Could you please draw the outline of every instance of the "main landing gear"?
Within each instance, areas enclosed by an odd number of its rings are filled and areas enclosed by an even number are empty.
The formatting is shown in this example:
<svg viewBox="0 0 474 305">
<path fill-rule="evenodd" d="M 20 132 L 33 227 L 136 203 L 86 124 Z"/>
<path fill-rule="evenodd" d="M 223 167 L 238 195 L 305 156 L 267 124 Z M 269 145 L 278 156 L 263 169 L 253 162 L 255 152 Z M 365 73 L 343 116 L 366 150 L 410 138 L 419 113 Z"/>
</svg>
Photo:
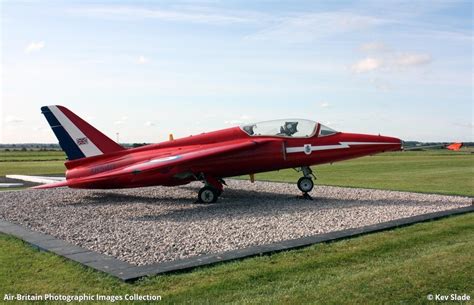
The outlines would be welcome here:
<svg viewBox="0 0 474 305">
<path fill-rule="evenodd" d="M 205 177 L 202 173 L 201 179 L 206 185 L 199 190 L 197 203 L 204 203 L 206 204 L 215 203 L 220 195 L 222 194 L 223 190 L 223 184 L 225 184 L 225 181 L 221 179 L 217 179 L 213 177 L 209 176 Z"/>
<path fill-rule="evenodd" d="M 313 177 L 316 179 L 310 167 L 306 166 L 302 167 L 301 168 L 301 172 L 303 173 L 303 177 L 299 178 L 299 179 L 297 183 L 298 189 L 303 193 L 301 197 L 297 197 L 301 199 L 312 200 L 312 198 L 308 193 L 313 189 L 314 185 L 312 178 Z"/>
</svg>

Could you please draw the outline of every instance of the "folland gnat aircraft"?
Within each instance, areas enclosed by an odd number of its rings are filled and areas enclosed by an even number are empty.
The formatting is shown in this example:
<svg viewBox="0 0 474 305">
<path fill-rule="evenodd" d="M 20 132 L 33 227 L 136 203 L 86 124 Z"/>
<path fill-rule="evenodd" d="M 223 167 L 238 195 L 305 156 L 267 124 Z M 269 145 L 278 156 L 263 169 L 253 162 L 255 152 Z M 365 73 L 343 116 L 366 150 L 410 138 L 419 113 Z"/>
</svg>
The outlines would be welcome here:
<svg viewBox="0 0 474 305">
<path fill-rule="evenodd" d="M 263 172 L 289 168 L 296 168 L 303 174 L 296 184 L 304 196 L 309 197 L 308 193 L 313 189 L 313 173 L 310 166 L 350 159 L 383 152 L 402 150 L 402 143 L 400 139 L 386 136 L 348 133 L 338 132 L 320 123 L 302 119 L 290 119 L 267 121 L 239 126 L 149 145 L 130 149 L 126 149 L 105 135 L 63 106 L 43 106 L 41 110 L 55 134 L 68 159 L 65 163 L 66 169 L 66 180 L 36 187 L 41 189 L 67 186 L 71 188 L 100 189 L 112 189 L 141 187 L 161 185 L 166 186 L 184 185 L 193 181 L 201 181 L 205 184 L 198 192 L 198 202 L 207 203 L 214 203 L 223 192 L 224 178 L 249 174 L 253 183 L 253 174 Z"/>
</svg>

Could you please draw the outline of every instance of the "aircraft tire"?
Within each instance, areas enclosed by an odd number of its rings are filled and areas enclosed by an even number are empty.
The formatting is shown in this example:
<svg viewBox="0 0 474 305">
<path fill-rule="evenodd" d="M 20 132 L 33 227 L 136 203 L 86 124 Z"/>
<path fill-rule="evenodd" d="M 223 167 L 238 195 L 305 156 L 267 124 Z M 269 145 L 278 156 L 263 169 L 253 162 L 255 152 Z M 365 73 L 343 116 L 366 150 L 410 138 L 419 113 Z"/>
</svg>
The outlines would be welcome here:
<svg viewBox="0 0 474 305">
<path fill-rule="evenodd" d="M 311 191 L 314 186 L 313 180 L 311 178 L 307 177 L 301 177 L 298 181 L 297 183 L 298 189 L 304 193 L 312 192 Z"/>
<path fill-rule="evenodd" d="M 215 203 L 217 200 L 219 195 L 219 191 L 215 188 L 210 186 L 205 186 L 199 190 L 198 197 L 198 201 L 206 204 L 213 203 Z"/>
</svg>

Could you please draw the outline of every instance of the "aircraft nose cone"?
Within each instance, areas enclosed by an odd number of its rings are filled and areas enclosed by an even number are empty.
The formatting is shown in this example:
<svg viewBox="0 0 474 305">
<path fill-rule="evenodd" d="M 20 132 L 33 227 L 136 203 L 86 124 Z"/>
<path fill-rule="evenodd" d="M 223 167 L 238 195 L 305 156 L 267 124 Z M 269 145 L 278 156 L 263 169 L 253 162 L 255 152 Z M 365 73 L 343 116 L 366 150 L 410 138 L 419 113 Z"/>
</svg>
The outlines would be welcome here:
<svg viewBox="0 0 474 305">
<path fill-rule="evenodd" d="M 357 150 L 362 150 L 368 154 L 375 153 L 379 153 L 389 151 L 398 151 L 402 149 L 402 141 L 398 138 L 386 136 L 379 135 L 361 134 L 343 133 L 341 136 L 344 142 L 348 143 L 348 145 Z"/>
</svg>

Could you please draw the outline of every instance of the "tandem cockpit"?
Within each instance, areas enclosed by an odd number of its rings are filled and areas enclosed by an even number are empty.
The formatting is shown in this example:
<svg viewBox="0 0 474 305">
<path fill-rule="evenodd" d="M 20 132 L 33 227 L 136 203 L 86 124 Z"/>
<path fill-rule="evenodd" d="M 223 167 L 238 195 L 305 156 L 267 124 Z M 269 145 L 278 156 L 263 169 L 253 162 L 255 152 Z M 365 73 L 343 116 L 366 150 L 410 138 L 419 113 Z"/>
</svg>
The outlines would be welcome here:
<svg viewBox="0 0 474 305">
<path fill-rule="evenodd" d="M 338 132 L 324 125 L 314 121 L 301 119 L 284 119 L 282 120 L 277 120 L 258 122 L 259 123 L 245 124 L 240 126 L 242 130 L 250 136 L 275 136 L 297 138 L 307 138 L 312 137 L 318 134 L 318 137 L 331 135 Z"/>
</svg>

